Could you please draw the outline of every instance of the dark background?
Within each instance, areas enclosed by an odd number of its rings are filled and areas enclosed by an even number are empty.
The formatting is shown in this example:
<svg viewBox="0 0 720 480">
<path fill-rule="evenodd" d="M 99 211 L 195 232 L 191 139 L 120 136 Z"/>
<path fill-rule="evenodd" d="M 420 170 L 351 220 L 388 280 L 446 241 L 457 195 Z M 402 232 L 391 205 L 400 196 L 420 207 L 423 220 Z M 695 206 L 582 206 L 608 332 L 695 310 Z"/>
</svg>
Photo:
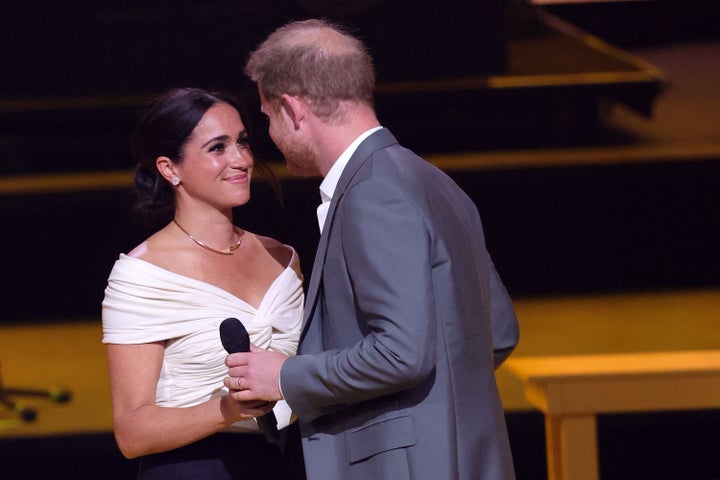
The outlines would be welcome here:
<svg viewBox="0 0 720 480">
<path fill-rule="evenodd" d="M 571 70 L 583 62 L 596 62 L 598 69 L 618 67 L 616 59 L 559 58 L 573 39 L 548 44 L 556 51 L 537 50 L 536 59 L 508 60 L 514 43 L 541 43 L 550 30 L 538 17 L 537 11 L 553 13 L 621 48 L 716 37 L 720 8 L 717 2 L 617 2 L 551 6 L 541 9 L 522 2 L 438 2 L 310 0 L 309 1 L 118 2 L 84 3 L 7 2 L 0 7 L 3 73 L 0 77 L 0 175 L 21 175 L 130 170 L 133 165 L 128 146 L 129 133 L 144 102 L 168 87 L 188 85 L 229 90 L 250 105 L 260 156 L 270 162 L 282 162 L 258 118 L 257 94 L 241 72 L 247 52 L 270 31 L 288 19 L 306 18 L 319 8 L 365 36 L 378 60 L 378 110 L 381 120 L 405 144 L 422 154 L 622 145 L 635 143 L 632 133 L 611 131 L 598 118 L 604 101 L 636 94 L 650 111 L 655 89 L 573 86 L 502 89 L 480 83 L 457 89 L 441 84 L 448 79 L 486 78 L 542 69 L 547 63 Z M 720 229 L 716 220 L 718 163 L 711 158 L 625 162 L 621 159 L 605 164 L 540 165 L 522 168 L 501 166 L 449 172 L 475 201 L 483 218 L 489 249 L 512 295 L 534 295 L 692 287 L 718 284 Z M 119 252 L 128 251 L 153 230 L 132 217 L 133 193 L 125 188 L 0 195 L 0 216 L 3 220 L 1 270 L 4 276 L 2 322 L 98 317 L 106 277 Z M 267 183 L 256 182 L 251 203 L 237 210 L 237 221 L 246 228 L 278 237 L 299 249 L 306 273 L 310 271 L 318 234 L 314 225 L 318 180 L 289 178 L 282 181 L 283 207 L 273 196 Z"/>
</svg>

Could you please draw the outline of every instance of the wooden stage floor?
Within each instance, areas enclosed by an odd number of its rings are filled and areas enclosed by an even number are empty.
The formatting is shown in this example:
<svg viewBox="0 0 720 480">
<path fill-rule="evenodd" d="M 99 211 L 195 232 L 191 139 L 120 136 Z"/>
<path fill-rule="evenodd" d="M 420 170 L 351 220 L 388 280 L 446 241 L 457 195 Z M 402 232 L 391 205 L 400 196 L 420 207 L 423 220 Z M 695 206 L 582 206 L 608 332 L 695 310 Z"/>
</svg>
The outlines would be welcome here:
<svg viewBox="0 0 720 480">
<path fill-rule="evenodd" d="M 628 352 L 720 349 L 720 289 L 651 292 L 514 299 L 521 327 L 521 340 L 514 356 Z M 37 419 L 31 422 L 20 421 L 15 414 L 7 410 L 0 410 L 0 438 L 24 438 L 44 436 L 105 433 L 112 431 L 111 402 L 99 319 L 89 319 L 70 322 L 38 323 L 0 326 L 0 361 L 4 386 L 18 388 L 59 388 L 71 390 L 73 397 L 69 403 L 59 405 L 42 398 L 21 399 L 24 404 L 38 411 Z M 523 399 L 520 385 L 502 366 L 497 376 L 506 412 L 520 412 L 533 410 Z"/>
</svg>

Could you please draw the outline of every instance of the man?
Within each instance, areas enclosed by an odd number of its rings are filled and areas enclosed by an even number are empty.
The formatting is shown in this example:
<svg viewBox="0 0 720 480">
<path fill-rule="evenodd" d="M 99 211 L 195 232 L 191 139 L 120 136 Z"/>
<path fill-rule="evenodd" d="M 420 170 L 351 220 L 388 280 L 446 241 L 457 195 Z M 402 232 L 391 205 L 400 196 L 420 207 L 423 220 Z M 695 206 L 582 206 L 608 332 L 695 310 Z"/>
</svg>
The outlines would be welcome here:
<svg viewBox="0 0 720 480">
<path fill-rule="evenodd" d="M 485 246 L 480 218 L 474 204 L 449 177 L 399 144 L 387 129 L 381 128 L 373 108 L 374 72 L 370 58 L 359 40 L 320 20 L 290 23 L 274 32 L 250 57 L 245 72 L 258 84 L 262 110 L 269 120 L 269 133 L 295 175 L 323 175 L 318 216 L 322 233 L 308 289 L 299 356 L 289 357 L 253 348 L 252 353 L 229 355 L 227 384 L 236 400 L 285 398 L 300 422 L 308 479 L 355 479 L 501 480 L 514 478 L 509 441 L 493 372 L 517 345 L 518 327 L 511 301 L 497 274 Z"/>
</svg>

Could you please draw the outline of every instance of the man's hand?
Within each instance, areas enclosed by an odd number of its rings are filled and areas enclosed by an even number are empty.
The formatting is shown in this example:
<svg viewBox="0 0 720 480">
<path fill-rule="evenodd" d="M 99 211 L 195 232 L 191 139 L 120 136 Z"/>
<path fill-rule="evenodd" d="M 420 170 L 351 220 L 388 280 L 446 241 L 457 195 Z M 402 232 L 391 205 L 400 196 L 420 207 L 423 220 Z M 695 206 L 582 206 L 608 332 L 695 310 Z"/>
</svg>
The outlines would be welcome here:
<svg viewBox="0 0 720 480">
<path fill-rule="evenodd" d="M 251 351 L 231 354 L 226 357 L 226 364 L 229 376 L 224 379 L 225 386 L 229 389 L 231 397 L 235 400 L 240 401 L 261 400 L 274 402 L 283 398 L 280 391 L 279 382 L 280 371 L 283 364 L 288 357 L 280 353 L 264 350 L 251 345 Z"/>
</svg>

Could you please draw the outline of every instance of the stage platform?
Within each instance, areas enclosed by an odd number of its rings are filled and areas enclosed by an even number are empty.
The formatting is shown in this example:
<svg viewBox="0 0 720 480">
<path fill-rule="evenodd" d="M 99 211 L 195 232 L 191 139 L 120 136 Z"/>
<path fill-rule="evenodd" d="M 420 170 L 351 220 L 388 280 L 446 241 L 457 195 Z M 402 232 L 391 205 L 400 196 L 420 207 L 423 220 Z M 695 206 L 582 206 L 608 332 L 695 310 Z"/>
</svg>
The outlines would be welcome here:
<svg viewBox="0 0 720 480">
<path fill-rule="evenodd" d="M 521 328 L 521 342 L 512 357 L 548 355 L 720 349 L 720 289 L 702 290 L 518 298 L 514 300 Z M 74 395 L 69 403 L 55 403 L 47 399 L 17 396 L 18 401 L 38 411 L 36 421 L 24 422 L 16 415 L 0 407 L 0 438 L 99 433 L 112 431 L 111 406 L 100 320 L 96 318 L 45 323 L 0 325 L 0 370 L 4 387 L 69 390 Z M 503 403 L 507 412 L 527 411 L 533 409 L 524 399 L 518 382 L 501 367 L 498 377 Z"/>
<path fill-rule="evenodd" d="M 20 472 L 33 444 L 44 445 L 52 452 L 63 452 L 65 463 L 91 452 L 127 473 L 134 463 L 122 459 L 111 439 L 112 424 L 111 403 L 100 321 L 94 318 L 71 321 L 0 326 L 0 363 L 4 385 L 8 387 L 40 389 L 61 388 L 73 393 L 70 403 L 57 404 L 45 399 L 15 397 L 26 406 L 37 410 L 37 418 L 31 422 L 22 421 L 16 413 L 0 409 L 0 473 L 4 463 Z M 720 289 L 706 289 L 617 294 L 516 298 L 515 305 L 521 328 L 521 340 L 513 357 L 549 355 L 720 349 Z M 634 461 L 625 471 L 656 471 L 686 461 L 702 466 L 703 471 L 720 472 L 720 461 L 705 457 L 708 447 L 703 446 L 716 440 L 720 419 L 719 412 L 709 412 L 702 421 L 697 414 L 683 417 L 683 412 L 661 416 L 610 417 L 600 421 L 601 444 L 617 445 L 618 437 L 630 434 L 642 438 L 652 437 L 664 439 L 658 444 L 646 444 L 633 461 L 609 447 L 615 458 L 600 457 L 608 469 L 619 468 L 618 463 Z M 502 366 L 496 375 L 508 421 L 520 479 L 543 479 L 544 461 L 542 417 L 524 400 L 520 383 Z M 650 467 L 642 464 L 659 452 L 672 455 Z M 693 434 L 690 444 L 671 439 L 678 433 L 683 442 Z M 77 451 L 66 451 L 62 445 L 77 444 Z M 40 470 L 40 466 L 25 465 L 28 471 Z M 16 458 L 5 457 L 13 451 Z"/>
</svg>

